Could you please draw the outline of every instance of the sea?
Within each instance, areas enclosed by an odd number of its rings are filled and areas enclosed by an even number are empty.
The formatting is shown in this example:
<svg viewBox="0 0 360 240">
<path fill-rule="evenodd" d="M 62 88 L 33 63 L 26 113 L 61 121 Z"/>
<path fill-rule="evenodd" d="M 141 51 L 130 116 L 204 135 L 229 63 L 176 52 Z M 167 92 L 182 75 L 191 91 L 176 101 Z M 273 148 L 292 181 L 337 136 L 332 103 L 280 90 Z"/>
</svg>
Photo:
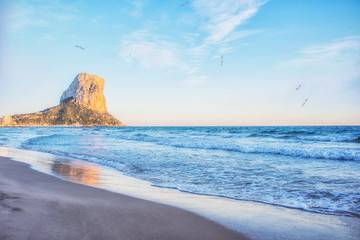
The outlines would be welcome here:
<svg viewBox="0 0 360 240">
<path fill-rule="evenodd" d="M 109 167 L 126 175 L 149 182 L 153 187 L 175 189 L 187 193 L 263 203 L 325 214 L 360 217 L 360 126 L 311 126 L 279 127 L 274 127 L 54 127 L 0 128 L 0 146 L 50 153 L 57 156 L 82 160 Z"/>
</svg>

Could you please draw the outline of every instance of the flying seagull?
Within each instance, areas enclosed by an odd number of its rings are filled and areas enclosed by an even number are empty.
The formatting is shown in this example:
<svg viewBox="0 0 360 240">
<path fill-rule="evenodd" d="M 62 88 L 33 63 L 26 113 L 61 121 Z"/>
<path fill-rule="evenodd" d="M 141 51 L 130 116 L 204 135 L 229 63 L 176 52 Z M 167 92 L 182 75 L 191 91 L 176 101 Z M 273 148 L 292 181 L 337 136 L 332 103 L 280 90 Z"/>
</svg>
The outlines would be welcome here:
<svg viewBox="0 0 360 240">
<path fill-rule="evenodd" d="M 296 91 L 301 88 L 302 85 L 301 84 L 294 90 Z"/>
<path fill-rule="evenodd" d="M 131 60 L 136 61 L 136 60 L 130 53 L 129 58 L 130 56 Z"/>
<path fill-rule="evenodd" d="M 307 103 L 308 99 L 308 97 L 301 106 L 302 107 Z"/>
<path fill-rule="evenodd" d="M 184 7 L 185 6 L 190 3 L 188 2 L 186 2 L 182 4 L 181 3 L 180 7 Z"/>
<path fill-rule="evenodd" d="M 80 49 L 85 50 L 83 47 L 76 45 L 74 46 Z"/>
<path fill-rule="evenodd" d="M 223 64 L 223 56 L 221 56 L 221 67 Z"/>
</svg>

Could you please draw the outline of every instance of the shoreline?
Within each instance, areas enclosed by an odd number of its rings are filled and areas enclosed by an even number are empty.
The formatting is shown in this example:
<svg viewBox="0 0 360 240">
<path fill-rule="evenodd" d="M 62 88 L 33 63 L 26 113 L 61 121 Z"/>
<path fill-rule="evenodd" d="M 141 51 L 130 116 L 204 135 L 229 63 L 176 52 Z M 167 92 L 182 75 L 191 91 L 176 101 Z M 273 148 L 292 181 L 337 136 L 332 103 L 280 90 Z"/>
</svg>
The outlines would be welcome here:
<svg viewBox="0 0 360 240">
<path fill-rule="evenodd" d="M 45 128 L 50 127 L 48 128 L 52 127 L 56 128 L 57 127 L 63 127 L 61 128 L 67 127 L 72 128 L 76 127 L 85 128 L 90 127 L 88 128 L 97 127 L 130 127 L 126 125 L 117 125 L 119 126 L 113 125 L 79 125 L 75 124 L 71 125 L 30 125 L 32 124 L 26 125 L 1 125 L 0 123 L 0 127 L 7 128 L 28 128 L 35 127 L 33 128 L 43 127 Z"/>
<path fill-rule="evenodd" d="M 120 239 L 168 239 L 247 239 L 241 234 L 195 214 L 184 210 L 111 192 L 104 190 L 62 180 L 52 176 L 31 169 L 28 164 L 15 161 L 8 158 L 0 157 L 0 239 Z"/>
<path fill-rule="evenodd" d="M 50 154 L 33 151 L 0 147 L 0 156 L 5 155 L 14 159 L 30 164 L 32 168 L 38 171 L 46 173 L 68 181 L 77 182 L 133 197 L 147 200 L 168 205 L 195 213 L 201 216 L 221 224 L 229 228 L 245 234 L 253 239 L 357 239 L 360 235 L 359 227 L 360 225 L 360 218 L 322 214 L 294 209 L 257 202 L 236 200 L 210 196 L 193 194 L 171 189 L 154 187 L 148 182 L 123 175 L 117 171 L 103 166 L 81 160 L 67 159 Z"/>
</svg>

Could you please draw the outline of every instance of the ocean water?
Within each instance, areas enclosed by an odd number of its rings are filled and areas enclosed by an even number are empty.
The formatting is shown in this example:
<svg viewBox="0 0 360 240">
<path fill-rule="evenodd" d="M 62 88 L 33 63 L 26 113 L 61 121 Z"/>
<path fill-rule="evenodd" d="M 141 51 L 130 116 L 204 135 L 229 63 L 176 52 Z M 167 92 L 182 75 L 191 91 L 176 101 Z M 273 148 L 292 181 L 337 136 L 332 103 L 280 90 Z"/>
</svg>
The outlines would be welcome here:
<svg viewBox="0 0 360 240">
<path fill-rule="evenodd" d="M 79 159 L 110 167 L 127 175 L 150 182 L 153 186 L 174 189 L 191 193 L 223 197 L 227 198 L 265 203 L 327 214 L 354 216 L 360 217 L 360 126 L 333 126 L 331 127 L 127 127 L 63 128 L 59 127 L 47 128 L 0 128 L 0 145 L 50 153 L 59 156 Z"/>
</svg>

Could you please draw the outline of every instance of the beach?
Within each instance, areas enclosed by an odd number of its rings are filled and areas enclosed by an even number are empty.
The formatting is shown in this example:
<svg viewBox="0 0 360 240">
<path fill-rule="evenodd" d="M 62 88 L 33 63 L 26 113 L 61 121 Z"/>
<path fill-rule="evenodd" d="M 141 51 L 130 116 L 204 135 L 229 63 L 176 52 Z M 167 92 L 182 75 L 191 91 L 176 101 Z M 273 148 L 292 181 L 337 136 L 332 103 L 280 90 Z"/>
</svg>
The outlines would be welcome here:
<svg viewBox="0 0 360 240">
<path fill-rule="evenodd" d="M 154 187 L 143 181 L 123 175 L 109 168 L 75 159 L 63 158 L 45 153 L 4 147 L 0 147 L 0 159 L 0 239 L 260 239 L 343 239 L 356 240 L 360 235 L 358 228 L 360 224 L 359 218 L 327 215 L 315 213 L 273 205 L 194 194 L 163 188 Z"/>
<path fill-rule="evenodd" d="M 52 234 L 70 238 L 61 234 L 72 232 L 77 238 L 83 235 L 85 239 L 94 239 L 99 233 L 103 238 L 118 239 L 115 235 L 125 235 L 121 239 L 139 239 L 138 235 L 150 239 L 212 239 L 207 235 L 220 236 L 211 232 L 219 228 L 231 232 L 241 239 L 240 233 L 251 239 L 263 240 L 296 239 L 339 239 L 358 240 L 360 236 L 359 199 L 359 146 L 356 140 L 360 127 L 181 127 L 81 128 L 35 128 L 2 128 L 0 134 L 0 156 L 6 157 L 0 167 L 1 231 L 4 239 L 39 239 L 31 235 L 45 230 Z M 210 222 L 214 227 L 207 228 L 205 222 Z M 219 239 L 227 239 L 225 234 Z"/>
<path fill-rule="evenodd" d="M 127 196 L 75 183 L 64 181 L 52 176 L 30 169 L 28 164 L 13 161 L 8 158 L 0 157 L 0 239 L 247 239 L 238 233 L 197 215 L 180 209 Z"/>
<path fill-rule="evenodd" d="M 76 1 L 0 0 L 0 50 L 1 54 L 0 123 L 0 240 L 45 239 L 171 239 L 333 240 L 360 240 L 360 118 L 359 103 L 360 1 L 277 1 L 273 0 L 113 1 Z"/>
</svg>

